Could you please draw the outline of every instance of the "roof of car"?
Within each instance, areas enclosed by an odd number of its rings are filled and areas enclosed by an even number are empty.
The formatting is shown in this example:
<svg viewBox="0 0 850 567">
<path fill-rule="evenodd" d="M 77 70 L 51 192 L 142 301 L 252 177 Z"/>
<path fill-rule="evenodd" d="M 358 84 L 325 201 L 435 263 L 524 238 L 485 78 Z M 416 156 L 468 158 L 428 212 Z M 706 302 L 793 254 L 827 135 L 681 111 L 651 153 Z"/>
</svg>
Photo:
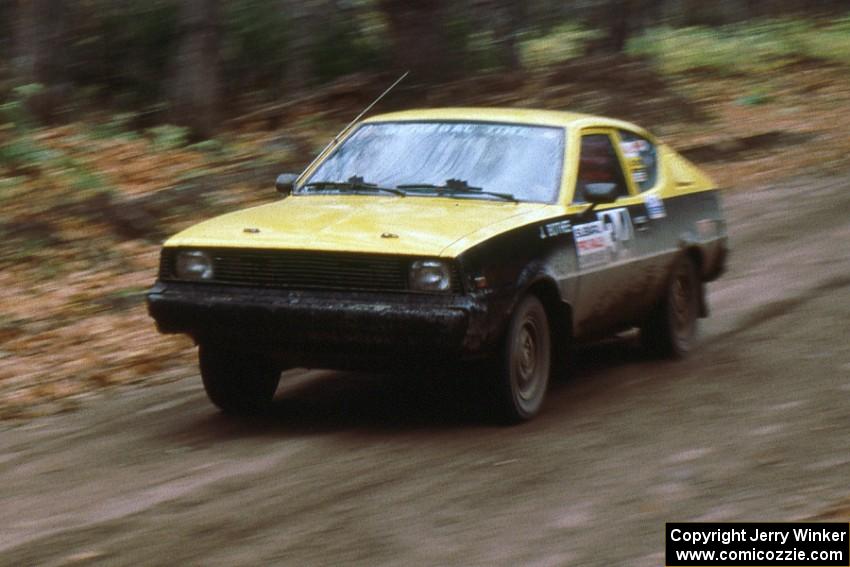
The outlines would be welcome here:
<svg viewBox="0 0 850 567">
<path fill-rule="evenodd" d="M 608 126 L 615 127 L 640 128 L 633 124 L 619 120 L 586 114 L 570 112 L 521 108 L 508 108 L 490 107 L 486 108 L 468 107 L 450 107 L 444 108 L 418 109 L 382 114 L 368 118 L 365 122 L 414 121 L 477 121 L 511 123 L 564 127 L 573 126 L 587 127 L 592 126 Z"/>
</svg>

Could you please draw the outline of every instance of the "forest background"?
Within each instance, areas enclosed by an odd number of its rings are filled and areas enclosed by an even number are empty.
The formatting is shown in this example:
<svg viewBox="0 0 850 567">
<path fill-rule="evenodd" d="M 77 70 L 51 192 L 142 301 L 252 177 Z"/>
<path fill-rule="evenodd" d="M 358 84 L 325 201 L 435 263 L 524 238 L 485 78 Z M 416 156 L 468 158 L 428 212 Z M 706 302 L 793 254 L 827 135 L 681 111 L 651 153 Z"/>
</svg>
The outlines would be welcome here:
<svg viewBox="0 0 850 567">
<path fill-rule="evenodd" d="M 411 74 L 378 110 L 428 106 L 518 106 L 597 113 L 637 121 L 705 167 L 728 190 L 745 190 L 791 176 L 829 175 L 850 169 L 850 7 L 846 0 L 585 0 L 574 1 L 442 0 L 0 0 L 0 417 L 12 418 L 71 409 L 83 397 L 111 391 L 107 386 L 160 382 L 195 373 L 191 342 L 157 334 L 143 307 L 144 290 L 155 279 L 159 244 L 168 234 L 215 214 L 276 199 L 272 184 L 276 173 L 300 170 L 330 138 L 404 70 Z"/>
</svg>

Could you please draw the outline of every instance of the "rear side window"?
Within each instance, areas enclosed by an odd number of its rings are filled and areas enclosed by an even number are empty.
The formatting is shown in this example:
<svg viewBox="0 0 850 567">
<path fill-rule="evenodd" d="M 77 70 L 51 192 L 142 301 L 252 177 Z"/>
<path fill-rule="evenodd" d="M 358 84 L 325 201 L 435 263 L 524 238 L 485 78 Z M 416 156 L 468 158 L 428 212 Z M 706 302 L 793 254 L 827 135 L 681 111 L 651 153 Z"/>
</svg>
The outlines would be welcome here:
<svg viewBox="0 0 850 567">
<path fill-rule="evenodd" d="M 574 194 L 573 203 L 585 203 L 584 190 L 587 184 L 594 183 L 613 183 L 617 185 L 618 193 L 618 198 L 628 196 L 628 191 L 621 165 L 610 137 L 606 134 L 589 134 L 582 136 L 576 188 Z"/>
<path fill-rule="evenodd" d="M 656 185 L 658 171 L 657 160 L 657 150 L 654 144 L 642 137 L 628 131 L 620 130 L 621 150 L 626 162 L 632 179 L 636 187 L 642 192 L 652 189 Z"/>
</svg>

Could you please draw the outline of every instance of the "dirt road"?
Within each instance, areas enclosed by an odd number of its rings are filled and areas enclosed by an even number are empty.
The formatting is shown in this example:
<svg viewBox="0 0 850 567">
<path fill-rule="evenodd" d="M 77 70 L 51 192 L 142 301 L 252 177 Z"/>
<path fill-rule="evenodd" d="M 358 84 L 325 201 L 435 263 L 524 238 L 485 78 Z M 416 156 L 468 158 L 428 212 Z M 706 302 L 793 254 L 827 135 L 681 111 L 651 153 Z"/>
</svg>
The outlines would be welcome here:
<svg viewBox="0 0 850 567">
<path fill-rule="evenodd" d="M 290 371 L 284 377 L 273 417 L 248 423 L 220 416 L 206 401 L 198 377 L 153 387 L 119 390 L 87 402 L 79 412 L 2 426 L 0 441 L 0 565 L 263 565 L 409 564 L 520 565 L 662 565 L 664 521 L 850 519 L 850 179 L 845 177 L 792 182 L 727 197 L 732 253 L 729 273 L 710 287 L 711 318 L 704 323 L 700 348 L 682 362 L 647 361 L 628 337 L 582 351 L 574 378 L 555 384 L 543 416 L 516 429 L 486 426 L 464 409 L 463 391 L 450 385 L 346 373 Z"/>
</svg>

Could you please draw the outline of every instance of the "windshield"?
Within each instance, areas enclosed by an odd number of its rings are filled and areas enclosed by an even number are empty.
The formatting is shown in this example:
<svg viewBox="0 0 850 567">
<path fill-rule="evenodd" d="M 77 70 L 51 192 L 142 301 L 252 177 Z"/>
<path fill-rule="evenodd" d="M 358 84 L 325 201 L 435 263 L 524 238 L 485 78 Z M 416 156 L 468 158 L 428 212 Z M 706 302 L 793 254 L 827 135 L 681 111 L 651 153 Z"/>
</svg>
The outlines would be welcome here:
<svg viewBox="0 0 850 567">
<path fill-rule="evenodd" d="M 564 130 L 560 128 L 496 123 L 462 122 L 389 122 L 363 124 L 331 154 L 302 186 L 299 193 L 307 193 L 312 188 L 326 189 L 330 187 L 341 192 L 364 183 L 386 188 L 400 188 L 407 194 L 414 192 L 418 195 L 446 195 L 464 198 L 482 198 L 507 195 L 516 200 L 549 203 L 554 202 L 558 194 L 564 151 Z"/>
</svg>

